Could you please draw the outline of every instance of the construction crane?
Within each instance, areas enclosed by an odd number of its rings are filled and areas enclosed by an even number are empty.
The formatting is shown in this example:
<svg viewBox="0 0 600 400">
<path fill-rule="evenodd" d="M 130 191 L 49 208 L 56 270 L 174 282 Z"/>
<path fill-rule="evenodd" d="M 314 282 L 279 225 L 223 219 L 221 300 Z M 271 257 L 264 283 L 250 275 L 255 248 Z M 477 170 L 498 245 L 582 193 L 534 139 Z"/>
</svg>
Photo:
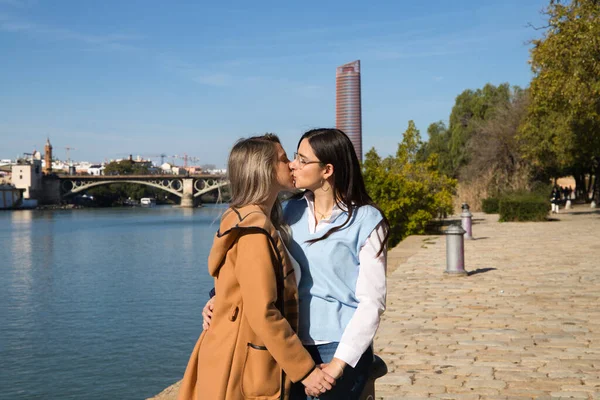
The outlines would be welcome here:
<svg viewBox="0 0 600 400">
<path fill-rule="evenodd" d="M 164 164 L 164 158 L 167 157 L 167 154 L 163 153 L 162 153 L 157 156 L 161 158 L 161 165 Z"/>
<path fill-rule="evenodd" d="M 171 157 L 183 159 L 182 160 L 184 161 L 184 168 L 187 167 L 188 167 L 188 161 L 192 162 L 196 162 L 200 160 L 199 158 L 192 156 L 188 156 L 185 152 L 183 156 L 180 156 L 176 155 Z"/>
<path fill-rule="evenodd" d="M 70 164 L 70 150 L 76 150 L 76 148 L 68 146 L 64 147 L 64 148 L 66 151 L 67 163 Z"/>
<path fill-rule="evenodd" d="M 22 158 L 25 160 L 27 160 L 29 158 L 33 159 L 33 157 L 34 153 L 31 153 L 25 152 L 23 153 L 22 153 L 24 157 Z M 27 157 L 28 156 L 30 157 Z"/>
<path fill-rule="evenodd" d="M 161 160 L 160 166 L 161 165 L 164 163 L 164 159 L 167 157 L 167 154 L 163 153 L 159 153 L 161 154 L 156 154 L 142 155 L 142 157 L 153 158 L 160 158 Z"/>
</svg>

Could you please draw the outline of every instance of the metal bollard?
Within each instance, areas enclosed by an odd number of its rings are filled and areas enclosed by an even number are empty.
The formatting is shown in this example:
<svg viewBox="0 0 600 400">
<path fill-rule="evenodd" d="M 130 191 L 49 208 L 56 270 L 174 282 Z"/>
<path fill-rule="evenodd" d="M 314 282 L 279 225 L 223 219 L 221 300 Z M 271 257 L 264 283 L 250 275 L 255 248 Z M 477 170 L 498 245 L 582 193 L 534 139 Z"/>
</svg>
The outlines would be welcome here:
<svg viewBox="0 0 600 400">
<path fill-rule="evenodd" d="M 472 215 L 470 212 L 470 208 L 468 204 L 467 203 L 463 203 L 462 205 L 461 222 L 462 227 L 466 232 L 464 236 L 464 239 L 469 239 L 467 240 L 473 239 L 472 234 Z"/>
<path fill-rule="evenodd" d="M 457 225 L 451 225 L 446 231 L 446 250 L 447 264 L 445 273 L 448 276 L 466 276 L 467 274 L 464 267 L 464 238 L 465 230 Z"/>
<path fill-rule="evenodd" d="M 361 395 L 360 400 L 375 400 L 375 380 L 387 374 L 388 370 L 386 363 L 379 356 L 375 355 L 371 367 L 369 377 L 364 389 Z"/>
</svg>

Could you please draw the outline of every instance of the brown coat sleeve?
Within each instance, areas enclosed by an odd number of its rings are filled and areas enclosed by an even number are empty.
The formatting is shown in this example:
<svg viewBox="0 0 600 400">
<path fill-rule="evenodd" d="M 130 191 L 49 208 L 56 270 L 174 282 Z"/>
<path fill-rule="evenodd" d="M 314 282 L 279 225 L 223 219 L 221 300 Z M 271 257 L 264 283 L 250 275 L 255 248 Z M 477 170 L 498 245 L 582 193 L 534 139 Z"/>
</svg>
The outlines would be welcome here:
<svg viewBox="0 0 600 400">
<path fill-rule="evenodd" d="M 300 340 L 287 321 L 276 307 L 277 294 L 276 279 L 271 253 L 271 247 L 265 234 L 255 233 L 242 235 L 238 240 L 235 273 L 239 283 L 246 317 L 250 326 L 255 333 L 263 342 L 272 356 L 293 382 L 303 379 L 314 369 L 315 364 L 310 355 L 303 346 Z"/>
</svg>

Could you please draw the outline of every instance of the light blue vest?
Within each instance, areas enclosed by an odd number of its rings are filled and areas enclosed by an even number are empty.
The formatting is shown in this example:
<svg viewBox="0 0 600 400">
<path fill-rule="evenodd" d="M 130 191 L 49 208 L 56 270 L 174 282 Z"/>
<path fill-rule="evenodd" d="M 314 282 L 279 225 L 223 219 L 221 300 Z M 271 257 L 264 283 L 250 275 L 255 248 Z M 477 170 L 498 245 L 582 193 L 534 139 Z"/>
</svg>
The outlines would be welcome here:
<svg viewBox="0 0 600 400">
<path fill-rule="evenodd" d="M 373 231 L 382 220 L 380 212 L 372 206 L 364 206 L 356 209 L 348 225 L 324 240 L 309 244 L 305 241 L 320 237 L 327 232 L 329 228 L 310 234 L 308 224 L 308 204 L 304 198 L 289 200 L 284 209 L 284 219 L 291 226 L 293 238 L 288 249 L 301 267 L 301 279 L 299 283 L 299 337 L 303 342 L 322 341 L 339 342 L 345 329 L 359 304 L 355 292 L 359 268 L 359 251 Z M 343 225 L 348 213 L 342 212 L 333 222 L 331 227 Z"/>
</svg>

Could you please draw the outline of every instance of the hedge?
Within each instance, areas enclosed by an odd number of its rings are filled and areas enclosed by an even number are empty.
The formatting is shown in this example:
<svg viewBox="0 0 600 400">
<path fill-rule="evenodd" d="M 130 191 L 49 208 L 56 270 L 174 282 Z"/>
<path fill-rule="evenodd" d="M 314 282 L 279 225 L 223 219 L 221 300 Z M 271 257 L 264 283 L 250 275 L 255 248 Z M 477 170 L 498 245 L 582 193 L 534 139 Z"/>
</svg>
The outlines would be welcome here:
<svg viewBox="0 0 600 400">
<path fill-rule="evenodd" d="M 491 197 L 482 200 L 482 211 L 487 214 L 495 214 L 499 213 L 499 203 L 500 199 L 495 197 Z"/>
<path fill-rule="evenodd" d="M 523 221 L 544 221 L 548 215 L 550 208 L 550 201 L 540 196 L 530 195 L 512 195 L 500 199 L 499 206 L 500 222 Z"/>
</svg>

